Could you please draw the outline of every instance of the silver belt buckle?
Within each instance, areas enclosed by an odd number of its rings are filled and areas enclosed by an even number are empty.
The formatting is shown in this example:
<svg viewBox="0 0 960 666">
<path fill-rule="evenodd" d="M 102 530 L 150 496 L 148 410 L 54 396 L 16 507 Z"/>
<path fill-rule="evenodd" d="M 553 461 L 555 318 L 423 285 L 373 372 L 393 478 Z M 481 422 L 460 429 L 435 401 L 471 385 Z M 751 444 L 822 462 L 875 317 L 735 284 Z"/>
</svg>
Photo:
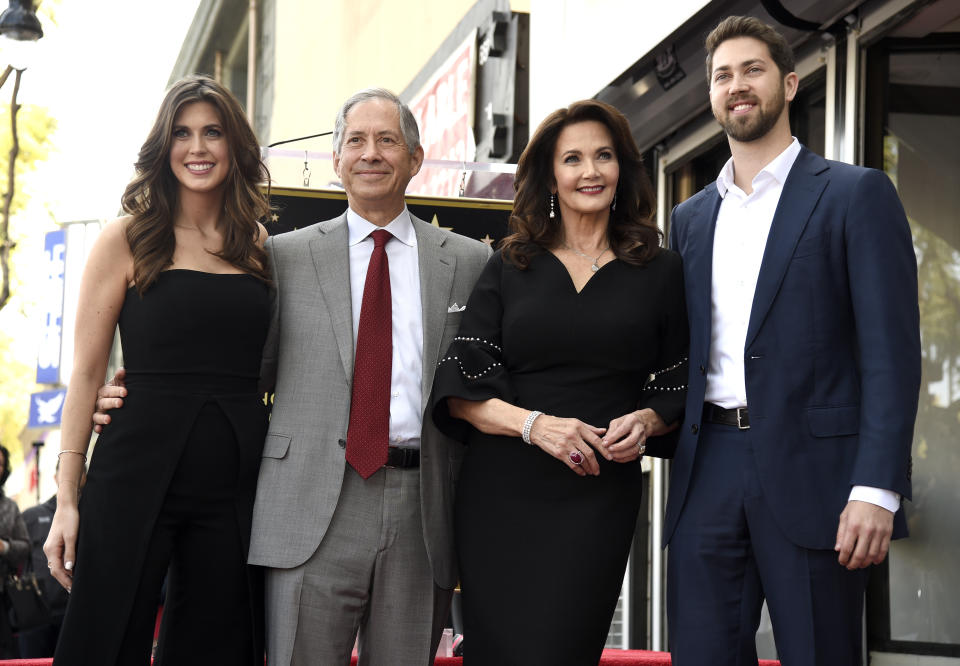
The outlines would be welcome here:
<svg viewBox="0 0 960 666">
<path fill-rule="evenodd" d="M 737 426 L 739 430 L 745 430 L 750 429 L 749 420 L 749 416 L 747 413 L 747 419 L 748 421 L 746 425 L 743 425 L 742 418 L 747 409 L 746 407 L 736 407 Z"/>
</svg>

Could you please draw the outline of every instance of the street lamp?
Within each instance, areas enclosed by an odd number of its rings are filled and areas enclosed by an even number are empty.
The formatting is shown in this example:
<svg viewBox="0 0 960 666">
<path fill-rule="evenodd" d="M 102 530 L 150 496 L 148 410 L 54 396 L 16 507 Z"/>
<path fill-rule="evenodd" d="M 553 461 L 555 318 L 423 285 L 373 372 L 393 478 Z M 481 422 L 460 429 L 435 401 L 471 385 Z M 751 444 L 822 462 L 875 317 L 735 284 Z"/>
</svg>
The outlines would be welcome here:
<svg viewBox="0 0 960 666">
<path fill-rule="evenodd" d="M 18 41 L 36 41 L 43 37 L 42 26 L 34 11 L 31 0 L 9 0 L 9 6 L 0 16 L 0 35 Z"/>
<path fill-rule="evenodd" d="M 7 189 L 3 197 L 0 215 L 0 309 L 4 308 L 10 297 L 10 278 L 9 257 L 14 245 L 9 238 L 9 219 L 15 184 L 15 164 L 19 151 L 19 145 L 17 127 L 17 114 L 20 108 L 17 100 L 22 72 L 26 63 L 15 62 L 8 65 L 0 76 L 0 88 L 5 83 L 11 72 L 15 72 L 15 78 L 11 101 L 11 122 L 12 144 L 8 160 L 8 178 Z M 9 0 L 9 6 L 0 16 L 0 33 L 6 46 L 15 43 L 28 43 L 35 42 L 43 36 L 42 26 L 34 11 L 32 0 Z"/>
</svg>

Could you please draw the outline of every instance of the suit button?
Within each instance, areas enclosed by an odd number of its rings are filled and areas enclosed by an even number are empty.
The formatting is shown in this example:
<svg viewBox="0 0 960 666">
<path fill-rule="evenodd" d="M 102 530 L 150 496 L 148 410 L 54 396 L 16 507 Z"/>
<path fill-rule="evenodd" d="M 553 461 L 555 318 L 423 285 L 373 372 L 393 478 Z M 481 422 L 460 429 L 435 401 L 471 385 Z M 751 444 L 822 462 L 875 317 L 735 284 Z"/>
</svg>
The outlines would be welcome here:
<svg viewBox="0 0 960 666">
<path fill-rule="evenodd" d="M 706 370 L 704 365 L 700 365 L 699 367 L 699 371 L 701 375 L 705 375 L 706 374 Z"/>
<path fill-rule="evenodd" d="M 344 439 L 340 439 L 338 440 L 338 444 L 341 448 L 345 448 L 346 444 L 346 442 Z"/>
<path fill-rule="evenodd" d="M 698 424 L 692 424 L 691 427 L 691 431 L 693 434 L 697 434 L 699 429 L 699 428 Z"/>
</svg>

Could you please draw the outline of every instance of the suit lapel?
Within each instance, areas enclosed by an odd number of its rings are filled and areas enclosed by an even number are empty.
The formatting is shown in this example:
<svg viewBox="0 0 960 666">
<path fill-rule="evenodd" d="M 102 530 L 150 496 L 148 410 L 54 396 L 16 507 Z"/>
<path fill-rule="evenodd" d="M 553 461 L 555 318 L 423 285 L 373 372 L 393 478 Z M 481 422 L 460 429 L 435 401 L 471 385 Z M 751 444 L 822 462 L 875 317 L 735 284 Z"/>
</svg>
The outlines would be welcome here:
<svg viewBox="0 0 960 666">
<path fill-rule="evenodd" d="M 353 373 L 353 334 L 348 237 L 346 213 L 340 217 L 318 224 L 318 235 L 309 243 L 320 289 L 328 310 L 346 377 L 351 382 Z"/>
<path fill-rule="evenodd" d="M 417 239 L 421 293 L 423 332 L 423 355 L 422 404 L 426 406 L 434 375 L 434 370 L 439 357 L 441 340 L 443 334 L 456 265 L 456 256 L 445 247 L 446 235 L 427 223 L 411 215 Z"/>
<path fill-rule="evenodd" d="M 806 149 L 802 148 L 786 180 L 770 229 L 758 277 L 745 343 L 745 349 L 749 348 L 757 334 L 768 312 L 779 289 L 799 239 L 829 179 L 823 173 L 829 169 L 827 161 Z"/>
<path fill-rule="evenodd" d="M 688 285 L 696 285 L 697 289 L 687 291 L 691 323 L 698 321 L 705 322 L 706 329 L 698 339 L 706 340 L 708 347 L 700 351 L 705 359 L 709 351 L 710 330 L 712 314 L 711 295 L 714 237 L 717 217 L 722 199 L 715 185 L 709 185 L 705 194 L 688 216 L 689 224 L 685 246 L 682 250 Z"/>
</svg>

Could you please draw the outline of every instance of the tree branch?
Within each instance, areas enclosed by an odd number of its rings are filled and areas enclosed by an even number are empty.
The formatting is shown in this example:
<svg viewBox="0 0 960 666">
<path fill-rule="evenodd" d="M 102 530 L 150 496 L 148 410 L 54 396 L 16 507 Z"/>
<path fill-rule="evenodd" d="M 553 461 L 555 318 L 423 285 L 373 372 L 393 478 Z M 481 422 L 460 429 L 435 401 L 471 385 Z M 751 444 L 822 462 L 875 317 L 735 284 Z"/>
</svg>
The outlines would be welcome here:
<svg viewBox="0 0 960 666">
<path fill-rule="evenodd" d="M 14 194 L 16 161 L 19 151 L 19 145 L 17 127 L 17 114 L 19 110 L 17 100 L 22 70 L 16 70 L 14 87 L 11 100 L 11 121 L 12 143 L 8 164 L 8 186 L 3 198 L 3 208 L 0 217 L 0 310 L 6 305 L 10 298 L 11 293 L 10 282 L 10 253 L 14 245 L 9 238 L 9 231 L 10 211 Z M 0 86 L 6 80 L 11 70 L 9 65 L 0 79 Z"/>
</svg>

